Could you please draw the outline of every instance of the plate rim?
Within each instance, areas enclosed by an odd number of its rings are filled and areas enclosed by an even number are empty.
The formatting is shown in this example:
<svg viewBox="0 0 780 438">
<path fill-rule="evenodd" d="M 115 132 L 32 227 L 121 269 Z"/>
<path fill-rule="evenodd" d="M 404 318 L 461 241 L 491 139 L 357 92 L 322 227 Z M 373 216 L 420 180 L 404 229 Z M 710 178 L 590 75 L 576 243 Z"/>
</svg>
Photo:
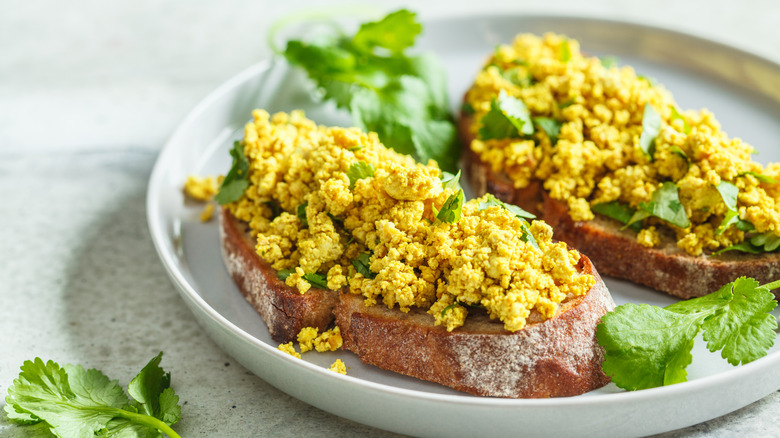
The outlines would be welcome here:
<svg viewBox="0 0 780 438">
<path fill-rule="evenodd" d="M 182 296 L 203 311 L 208 318 L 244 341 L 275 357 L 284 359 L 288 365 L 319 374 L 323 378 L 340 380 L 372 390 L 422 400 L 469 406 L 510 408 L 535 407 L 577 407 L 656 399 L 697 392 L 712 386 L 743 379 L 748 375 L 780 364 L 780 350 L 772 353 L 753 362 L 722 372 L 674 385 L 635 391 L 626 391 L 588 396 L 562 397 L 547 399 L 512 399 L 488 397 L 478 397 L 466 394 L 439 394 L 380 383 L 349 375 L 340 375 L 318 365 L 294 358 L 248 333 L 208 304 L 192 284 L 185 278 L 177 265 L 175 252 L 171 252 L 163 243 L 174 237 L 165 230 L 159 196 L 171 155 L 175 156 L 177 140 L 198 117 L 225 94 L 258 75 L 266 74 L 273 66 L 276 59 L 272 56 L 246 68 L 220 84 L 197 103 L 177 126 L 163 147 L 154 165 L 149 181 L 146 204 L 147 222 L 155 249 L 165 269 Z M 644 24 L 630 20 L 548 13 L 527 13 L 512 11 L 512 15 L 538 19 L 563 19 L 582 22 L 595 21 L 611 25 L 635 26 L 652 31 L 658 31 L 690 39 L 739 53 L 764 63 L 780 71 L 780 62 L 731 43 L 655 24 Z M 425 23 L 442 22 L 467 18 L 457 14 L 429 18 L 421 14 Z M 472 18 L 489 21 L 505 18 L 502 14 L 480 14 Z"/>
</svg>

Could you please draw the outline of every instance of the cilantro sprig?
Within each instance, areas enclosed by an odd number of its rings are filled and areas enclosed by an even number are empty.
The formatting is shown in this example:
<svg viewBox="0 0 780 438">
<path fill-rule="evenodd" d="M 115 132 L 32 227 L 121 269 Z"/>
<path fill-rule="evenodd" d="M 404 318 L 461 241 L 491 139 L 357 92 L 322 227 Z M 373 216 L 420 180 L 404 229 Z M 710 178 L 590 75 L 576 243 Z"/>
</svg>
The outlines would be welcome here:
<svg viewBox="0 0 780 438">
<path fill-rule="evenodd" d="M 453 224 L 459 221 L 461 217 L 464 198 L 464 193 L 462 189 L 459 189 L 458 191 L 447 198 L 442 206 L 441 210 L 436 210 L 435 205 L 433 208 L 437 220 L 443 222 Z"/>
<path fill-rule="evenodd" d="M 363 161 L 359 161 L 352 164 L 347 171 L 347 175 L 350 181 L 350 189 L 354 189 L 356 182 L 361 179 L 370 178 L 374 176 L 374 166 L 369 163 Z"/>
<path fill-rule="evenodd" d="M 608 202 L 596 204 L 591 207 L 592 211 L 596 213 L 601 214 L 610 218 L 617 220 L 637 232 L 641 230 L 641 224 L 639 221 L 629 224 L 636 211 L 627 204 L 616 200 Z"/>
<path fill-rule="evenodd" d="M 339 107 L 349 110 L 355 124 L 363 129 L 376 132 L 383 143 L 399 152 L 412 155 L 419 161 L 425 163 L 430 159 L 435 159 L 441 168 L 454 172 L 460 150 L 456 143 L 456 132 L 449 106 L 444 69 L 440 61 L 433 54 L 407 55 L 406 50 L 413 46 L 422 29 L 413 12 L 403 9 L 390 13 L 379 21 L 364 23 L 352 37 L 342 32 L 326 41 L 312 42 L 291 39 L 282 53 L 289 63 L 302 68 L 324 93 L 324 98 L 335 102 Z"/>
<path fill-rule="evenodd" d="M 372 279 L 376 277 L 376 273 L 375 273 L 370 270 L 370 259 L 372 254 L 368 252 L 363 252 L 355 259 L 351 260 L 351 263 L 358 273 L 362 274 L 366 279 Z"/>
<path fill-rule="evenodd" d="M 651 216 L 657 217 L 671 224 L 685 229 L 691 225 L 684 207 L 680 201 L 679 196 L 678 187 L 672 182 L 666 180 L 653 194 L 650 202 L 644 202 L 640 203 L 637 210 L 631 218 L 624 228 Z"/>
<path fill-rule="evenodd" d="M 642 123 L 642 132 L 639 141 L 639 145 L 642 151 L 652 160 L 655 153 L 655 142 L 657 137 L 660 132 L 661 124 L 661 118 L 659 113 L 655 110 L 653 106 L 647 103 L 644 108 Z"/>
<path fill-rule="evenodd" d="M 533 134 L 534 128 L 530 112 L 526 106 L 521 100 L 509 95 L 503 90 L 501 90 L 498 97 L 491 100 L 491 108 L 480 120 L 481 124 L 478 133 L 480 139 L 484 140 L 493 139 L 516 138 Z"/>
<path fill-rule="evenodd" d="M 721 356 L 733 365 L 745 364 L 765 356 L 776 339 L 777 319 L 769 313 L 777 304 L 771 290 L 780 287 L 780 281 L 760 286 L 755 279 L 741 277 L 706 296 L 676 303 L 664 308 L 642 304 L 625 304 L 606 314 L 597 328 L 597 340 L 605 349 L 604 371 L 618 387 L 630 390 L 644 389 L 687 381 L 687 367 L 692 361 L 691 350 L 699 332 L 711 352 L 721 351 Z"/>
<path fill-rule="evenodd" d="M 162 358 L 161 352 L 148 363 L 128 385 L 129 398 L 120 385 L 95 369 L 86 370 L 80 365 L 60 365 L 52 361 L 45 362 L 39 358 L 24 362 L 19 375 L 8 390 L 5 408 L 9 420 L 19 424 L 29 424 L 44 423 L 54 435 L 63 437 L 86 436 L 161 437 L 163 433 L 172 438 L 180 437 L 170 426 L 180 420 L 181 410 L 178 397 L 170 386 L 170 374 L 163 371 L 159 365 Z"/>
<path fill-rule="evenodd" d="M 530 230 L 528 222 L 529 219 L 536 219 L 535 215 L 526 211 L 518 206 L 505 203 L 491 194 L 488 194 L 486 200 L 479 203 L 478 210 L 481 211 L 493 207 L 498 207 L 506 210 L 521 220 L 521 229 L 523 233 L 520 239 L 529 243 L 538 250 L 539 248 L 538 244 Z"/>
<path fill-rule="evenodd" d="M 233 158 L 231 169 L 225 177 L 214 199 L 221 205 L 239 200 L 249 185 L 248 175 L 249 169 L 249 162 L 244 153 L 244 145 L 239 141 L 234 141 L 234 147 L 230 150 L 230 154 Z"/>
</svg>

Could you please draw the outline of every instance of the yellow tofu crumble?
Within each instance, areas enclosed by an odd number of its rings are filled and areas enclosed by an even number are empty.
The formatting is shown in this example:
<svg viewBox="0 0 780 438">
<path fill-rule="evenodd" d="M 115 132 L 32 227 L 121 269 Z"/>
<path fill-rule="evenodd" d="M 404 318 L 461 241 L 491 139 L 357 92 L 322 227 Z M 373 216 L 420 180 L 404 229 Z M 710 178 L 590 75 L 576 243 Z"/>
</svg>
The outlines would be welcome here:
<svg viewBox="0 0 780 438">
<path fill-rule="evenodd" d="M 344 362 L 339 359 L 338 359 L 330 366 L 329 370 L 340 374 L 346 375 L 347 373 L 346 364 L 345 366 Z"/>
<path fill-rule="evenodd" d="M 424 165 L 381 145 L 375 133 L 367 134 L 356 128 L 323 127 L 305 118 L 302 112 L 270 114 L 258 109 L 246 127 L 243 148 L 249 163 L 249 186 L 237 201 L 224 205 L 235 217 L 248 223 L 257 240 L 257 253 L 274 269 L 287 271 L 286 284 L 304 293 L 313 286 L 338 290 L 347 285 L 350 293 L 363 295 L 366 305 L 381 304 L 407 312 L 413 307 L 426 308 L 436 322 L 452 330 L 464 324 L 471 306 L 485 308 L 490 317 L 502 321 L 507 330 L 522 330 L 531 311 L 539 312 L 543 318 L 552 318 L 563 300 L 585 294 L 595 284 L 594 276 L 578 273 L 579 253 L 552 241 L 552 228 L 539 220 L 529 224 L 501 205 L 490 204 L 488 196 L 463 203 L 460 219 L 452 224 L 438 219 L 436 213 L 459 189 L 442 185 L 441 172 L 434 161 Z M 332 348 L 341 341 L 338 333 L 316 337 L 307 330 L 298 341 L 308 349 Z"/>
<path fill-rule="evenodd" d="M 780 163 L 763 166 L 751 160 L 753 147 L 739 139 L 727 136 L 713 115 L 707 109 L 680 111 L 671 94 L 664 88 L 639 75 L 629 66 L 605 66 L 598 58 L 583 56 L 578 41 L 554 34 L 539 36 L 524 34 L 516 37 L 512 44 L 499 46 L 479 73 L 465 100 L 474 113 L 470 131 L 476 136 L 470 147 L 496 172 L 504 171 L 518 188 L 527 187 L 532 180 L 542 180 L 544 188 L 552 198 L 566 203 L 573 220 L 589 220 L 595 218 L 591 206 L 616 200 L 633 208 L 650 201 L 654 192 L 666 181 L 673 181 L 679 189 L 679 199 L 692 225 L 683 229 L 656 218 L 648 219 L 645 224 L 669 228 L 676 234 L 678 247 L 693 256 L 727 247 L 744 241 L 745 233 L 733 225 L 722 232 L 716 232 L 729 210 L 716 187 L 722 180 L 735 185 L 739 191 L 737 207 L 739 219 L 750 222 L 758 233 L 770 232 L 780 236 L 780 187 L 775 181 L 780 180 Z M 537 129 L 530 139 L 504 138 L 483 140 L 478 137 L 482 117 L 491 110 L 491 102 L 502 92 L 525 103 L 532 117 L 545 117 L 562 122 L 555 145 L 543 129 Z M 661 128 L 654 141 L 655 153 L 647 154 L 640 147 L 645 107 L 647 103 L 660 115 Z M 636 237 L 643 246 L 658 246 L 660 241 L 656 232 L 648 228 Z"/>
<path fill-rule="evenodd" d="M 299 359 L 301 359 L 301 355 L 295 350 L 293 342 L 291 342 L 284 344 L 280 344 L 278 347 L 279 350 Z"/>
</svg>

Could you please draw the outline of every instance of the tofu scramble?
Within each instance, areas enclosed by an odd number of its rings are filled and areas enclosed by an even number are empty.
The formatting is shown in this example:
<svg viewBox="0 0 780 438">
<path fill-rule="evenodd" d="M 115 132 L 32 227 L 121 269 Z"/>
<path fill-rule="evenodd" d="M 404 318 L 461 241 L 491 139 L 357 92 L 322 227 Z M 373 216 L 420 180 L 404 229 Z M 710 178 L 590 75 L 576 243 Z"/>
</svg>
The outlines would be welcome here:
<svg viewBox="0 0 780 438">
<path fill-rule="evenodd" d="M 767 241 L 780 243 L 780 164 L 761 165 L 751 160 L 754 148 L 739 139 L 728 137 L 710 111 L 679 111 L 670 93 L 662 87 L 639 75 L 629 66 L 618 67 L 597 58 L 583 56 L 577 41 L 555 34 L 540 36 L 524 34 L 516 37 L 512 44 L 499 46 L 479 73 L 472 88 L 467 93 L 464 111 L 474 115 L 471 131 L 475 138 L 470 147 L 496 172 L 504 171 L 518 188 L 526 187 L 534 179 L 540 180 L 551 198 L 566 202 L 572 219 L 582 221 L 594 219 L 594 208 L 619 205 L 630 213 L 658 204 L 664 196 L 672 210 L 682 206 L 685 214 L 672 223 L 663 216 L 643 214 L 638 223 L 643 225 L 637 235 L 638 242 L 649 248 L 661 244 L 659 230 L 664 227 L 675 235 L 678 247 L 693 256 L 722 249 L 769 251 L 778 246 L 758 248 Z M 484 117 L 502 94 L 522 101 L 537 127 L 532 134 L 510 138 L 479 138 Z M 557 139 L 539 126 L 539 117 L 557 122 Z M 655 137 L 650 139 L 653 115 L 658 118 Z M 748 242 L 751 248 L 739 249 Z"/>
<path fill-rule="evenodd" d="M 489 196 L 463 203 L 459 219 L 449 223 L 436 217 L 461 190 L 442 183 L 441 172 L 432 161 L 425 165 L 415 163 L 412 158 L 383 147 L 374 133 L 366 134 L 356 128 L 322 127 L 305 118 L 302 112 L 270 114 L 257 109 L 241 143 L 248 162 L 248 186 L 239 199 L 224 206 L 237 218 L 248 223 L 257 240 L 257 254 L 286 277 L 285 283 L 304 294 L 313 284 L 335 290 L 347 287 L 348 292 L 364 296 L 366 305 L 382 304 L 407 312 L 413 307 L 426 308 L 437 324 L 452 330 L 464 324 L 470 306 L 484 308 L 493 319 L 499 319 L 509 331 L 522 329 L 532 311 L 538 311 L 542 318 L 554 317 L 559 304 L 565 299 L 586 294 L 595 282 L 595 277 L 576 271 L 580 255 L 562 243 L 552 243 L 552 229 L 542 221 L 528 223 L 500 203 L 489 202 Z M 312 337 L 306 333 L 304 343 Z"/>
</svg>

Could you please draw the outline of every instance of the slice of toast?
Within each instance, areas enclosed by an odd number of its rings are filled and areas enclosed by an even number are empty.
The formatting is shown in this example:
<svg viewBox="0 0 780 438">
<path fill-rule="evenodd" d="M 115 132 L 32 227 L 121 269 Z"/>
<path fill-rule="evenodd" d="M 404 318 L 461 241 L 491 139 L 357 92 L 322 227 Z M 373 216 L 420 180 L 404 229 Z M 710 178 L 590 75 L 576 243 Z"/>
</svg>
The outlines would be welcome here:
<svg viewBox="0 0 780 438">
<path fill-rule="evenodd" d="M 587 257 L 581 256 L 578 271 L 596 276 L 596 283 L 586 295 L 565 300 L 554 318 L 543 320 L 533 312 L 526 327 L 515 332 L 505 330 L 502 323 L 489 318 L 485 312 L 471 309 L 464 325 L 449 333 L 443 326 L 435 326 L 433 318 L 422 309 L 414 308 L 408 313 L 378 305 L 366 307 L 361 296 L 346 293 L 342 295 L 336 308 L 336 322 L 341 330 L 345 348 L 356 353 L 362 362 L 406 375 L 438 383 L 469 393 L 485 396 L 519 398 L 541 398 L 577 395 L 605 386 L 610 380 L 602 371 L 603 352 L 595 337 L 596 327 L 602 315 L 614 308 L 614 304 L 602 280 Z"/>
<path fill-rule="evenodd" d="M 333 309 L 338 301 L 339 292 L 313 287 L 303 294 L 296 289 L 288 286 L 279 278 L 276 271 L 255 253 L 255 240 L 252 236 L 248 224 L 238 220 L 226 209 L 220 208 L 219 214 L 221 247 L 225 266 L 241 292 L 262 317 L 268 328 L 272 338 L 276 341 L 284 343 L 295 340 L 301 329 L 305 327 L 315 327 L 322 331 L 326 330 L 333 320 Z"/>
<path fill-rule="evenodd" d="M 780 253 L 751 255 L 734 251 L 715 256 L 710 255 L 692 256 L 677 247 L 675 237 L 670 230 L 660 228 L 661 245 L 653 248 L 648 248 L 637 243 L 635 231 L 621 229 L 622 223 L 598 214 L 592 221 L 575 221 L 571 219 L 566 204 L 548 197 L 540 181 L 535 180 L 526 188 L 516 188 L 505 174 L 493 171 L 470 147 L 473 136 L 469 130 L 474 118 L 462 113 L 459 120 L 459 132 L 463 143 L 464 168 L 469 183 L 476 197 L 490 192 L 503 201 L 515 204 L 536 215 L 554 228 L 556 237 L 589 256 L 601 274 L 624 279 L 685 299 L 706 295 L 741 276 L 754 277 L 761 285 L 780 278 Z"/>
</svg>

